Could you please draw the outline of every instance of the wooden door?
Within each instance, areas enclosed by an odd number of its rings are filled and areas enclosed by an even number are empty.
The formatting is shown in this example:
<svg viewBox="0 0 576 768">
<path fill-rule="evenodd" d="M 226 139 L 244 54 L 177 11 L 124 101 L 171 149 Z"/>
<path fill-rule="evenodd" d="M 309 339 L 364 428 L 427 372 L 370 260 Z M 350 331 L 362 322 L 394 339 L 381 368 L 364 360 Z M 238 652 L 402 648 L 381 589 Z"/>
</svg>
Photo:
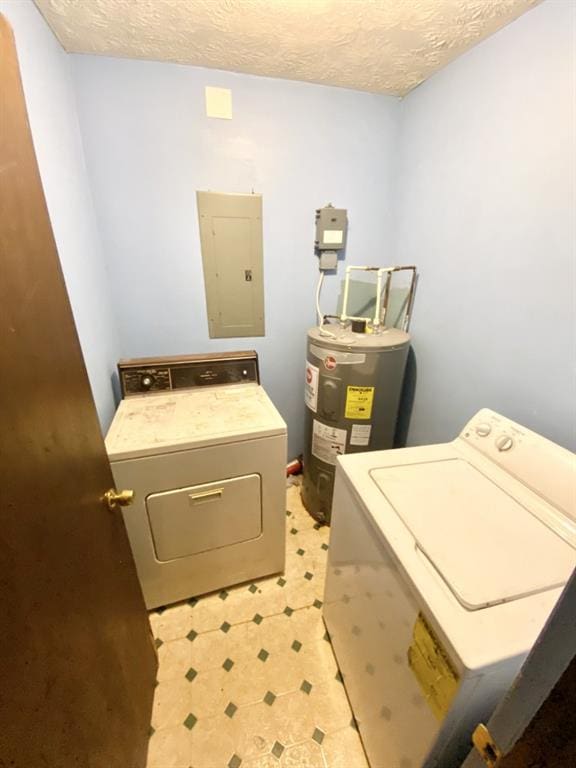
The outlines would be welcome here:
<svg viewBox="0 0 576 768">
<path fill-rule="evenodd" d="M 156 665 L 147 617 L 120 510 L 111 513 L 101 500 L 113 482 L 60 267 L 33 148 L 12 33 L 5 19 L 0 15 L 0 476 L 0 766 L 6 768 L 140 768 L 145 765 Z"/>
<path fill-rule="evenodd" d="M 576 701 L 576 655 L 572 660 L 520 738 L 498 764 L 498 768 L 526 768 L 531 765 L 540 768 L 568 768 L 576 765 L 576 730 L 575 723 Z"/>
<path fill-rule="evenodd" d="M 574 715 L 576 708 L 576 569 L 563 591 L 550 616 L 511 687 L 497 707 L 487 724 L 491 736 L 503 756 L 496 763 L 498 768 L 568 768 L 576 765 L 576 732 Z M 474 748 L 464 762 L 462 768 L 485 768 L 487 763 Z"/>
</svg>

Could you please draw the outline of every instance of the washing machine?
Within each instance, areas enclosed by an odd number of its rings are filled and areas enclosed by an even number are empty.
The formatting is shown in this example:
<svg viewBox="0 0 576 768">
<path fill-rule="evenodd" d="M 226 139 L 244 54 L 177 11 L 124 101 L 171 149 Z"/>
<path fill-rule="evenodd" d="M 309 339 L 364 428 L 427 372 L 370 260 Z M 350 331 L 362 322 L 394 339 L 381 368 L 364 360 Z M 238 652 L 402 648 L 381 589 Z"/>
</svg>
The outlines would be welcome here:
<svg viewBox="0 0 576 768">
<path fill-rule="evenodd" d="M 150 609 L 282 571 L 285 563 L 285 502 L 286 424 L 260 384 L 256 352 L 237 352 L 212 355 L 136 359 L 121 361 L 118 367 L 123 397 L 105 440 L 116 487 L 135 490 L 134 503 L 122 511 L 146 605 Z"/>
<path fill-rule="evenodd" d="M 514 679 L 576 565 L 576 456 L 494 411 L 483 408 L 451 443 L 344 456 L 338 459 L 324 609 L 324 617 L 371 768 L 458 768 L 471 747 L 471 735 L 477 723 L 486 721 Z"/>
</svg>

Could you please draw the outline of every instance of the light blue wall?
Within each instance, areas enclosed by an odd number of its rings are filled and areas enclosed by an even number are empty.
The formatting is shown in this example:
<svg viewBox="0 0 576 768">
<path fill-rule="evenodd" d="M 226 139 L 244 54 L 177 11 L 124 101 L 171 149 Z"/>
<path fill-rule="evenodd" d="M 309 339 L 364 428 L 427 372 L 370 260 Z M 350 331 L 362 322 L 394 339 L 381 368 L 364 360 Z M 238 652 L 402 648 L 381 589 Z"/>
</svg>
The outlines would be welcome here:
<svg viewBox="0 0 576 768">
<path fill-rule="evenodd" d="M 313 298 L 317 269 L 312 250 L 314 208 L 330 201 L 350 209 L 348 263 L 416 262 L 421 278 L 412 329 L 419 370 L 417 395 L 410 439 L 413 444 L 450 439 L 478 406 L 489 405 L 569 446 L 576 447 L 573 429 L 576 398 L 574 328 L 573 176 L 574 154 L 569 45 L 574 29 L 574 4 L 548 0 L 450 65 L 402 101 L 344 90 L 167 64 L 65 55 L 30 2 L 0 2 L 15 29 L 35 144 L 53 226 L 96 403 L 105 428 L 114 409 L 110 381 L 117 357 L 255 347 L 260 353 L 264 383 L 289 424 L 291 455 L 302 448 L 302 377 L 305 329 L 314 321 Z M 209 341 L 207 331 L 195 201 L 196 189 L 264 193 L 265 269 L 267 336 L 263 339 Z M 208 120 L 204 114 L 204 85 L 233 88 L 234 120 Z M 331 277 L 323 306 L 328 312 L 335 303 L 337 280 Z M 84 149 L 79 136 L 75 98 L 78 106 Z"/>
<path fill-rule="evenodd" d="M 8 20 L 13 28 L 35 149 L 53 230 L 95 402 L 103 430 L 107 428 L 115 409 L 111 381 L 119 351 L 119 345 L 109 293 L 108 280 L 85 165 L 70 69 L 70 59 L 56 40 L 33 3 L 26 0 L 0 0 L 0 11 Z"/>
<path fill-rule="evenodd" d="M 397 176 L 398 260 L 420 265 L 420 281 L 412 330 L 418 365 L 418 386 L 410 436 L 412 444 L 449 440 L 479 407 L 489 406 L 569 447 L 576 448 L 575 248 L 575 99 L 574 66 L 575 4 L 564 0 L 547 0 L 448 66 L 405 98 L 401 107 L 401 155 Z"/>
<path fill-rule="evenodd" d="M 74 55 L 73 66 L 86 157 L 102 232 L 125 357 L 256 348 L 260 356 L 263 383 L 288 423 L 290 456 L 302 451 L 305 331 L 314 321 L 314 292 L 318 271 L 313 249 L 315 208 L 330 202 L 349 209 L 348 263 L 386 263 L 392 261 L 393 228 L 391 183 L 398 107 L 397 99 L 339 89 L 162 63 Z M 263 192 L 266 337 L 261 339 L 208 340 L 195 195 L 197 189 L 233 192 Z M 230 122 L 205 117 L 204 87 L 208 85 L 232 88 L 234 117 Z M 336 278 L 330 278 L 323 306 L 326 313 L 335 309 Z"/>
</svg>

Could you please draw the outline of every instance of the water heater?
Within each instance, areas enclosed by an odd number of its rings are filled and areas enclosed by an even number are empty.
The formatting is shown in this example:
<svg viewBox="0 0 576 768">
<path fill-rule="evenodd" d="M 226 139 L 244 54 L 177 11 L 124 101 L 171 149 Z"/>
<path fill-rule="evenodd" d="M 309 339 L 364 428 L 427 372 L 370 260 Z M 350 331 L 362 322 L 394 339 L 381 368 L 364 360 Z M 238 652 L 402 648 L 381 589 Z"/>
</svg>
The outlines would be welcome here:
<svg viewBox="0 0 576 768">
<path fill-rule="evenodd" d="M 329 335 L 321 326 L 308 330 L 305 393 L 306 410 L 304 468 L 302 499 L 309 512 L 320 522 L 329 522 L 332 500 L 336 460 L 339 455 L 394 447 L 393 443 L 404 374 L 410 342 L 409 333 L 395 328 L 386 328 L 370 333 L 356 333 L 349 327 L 330 325 Z"/>
</svg>

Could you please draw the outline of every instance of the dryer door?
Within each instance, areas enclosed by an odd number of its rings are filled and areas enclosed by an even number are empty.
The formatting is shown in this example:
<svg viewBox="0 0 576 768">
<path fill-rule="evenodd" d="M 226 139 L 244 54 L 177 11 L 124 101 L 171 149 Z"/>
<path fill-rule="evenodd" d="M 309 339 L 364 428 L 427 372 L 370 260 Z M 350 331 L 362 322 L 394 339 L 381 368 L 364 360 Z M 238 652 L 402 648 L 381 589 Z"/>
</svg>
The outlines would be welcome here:
<svg viewBox="0 0 576 768">
<path fill-rule="evenodd" d="M 164 562 L 227 546 L 256 538 L 262 534 L 261 491 L 261 479 L 258 473 L 149 495 L 146 500 L 147 513 L 156 556 L 159 561 Z"/>
</svg>

